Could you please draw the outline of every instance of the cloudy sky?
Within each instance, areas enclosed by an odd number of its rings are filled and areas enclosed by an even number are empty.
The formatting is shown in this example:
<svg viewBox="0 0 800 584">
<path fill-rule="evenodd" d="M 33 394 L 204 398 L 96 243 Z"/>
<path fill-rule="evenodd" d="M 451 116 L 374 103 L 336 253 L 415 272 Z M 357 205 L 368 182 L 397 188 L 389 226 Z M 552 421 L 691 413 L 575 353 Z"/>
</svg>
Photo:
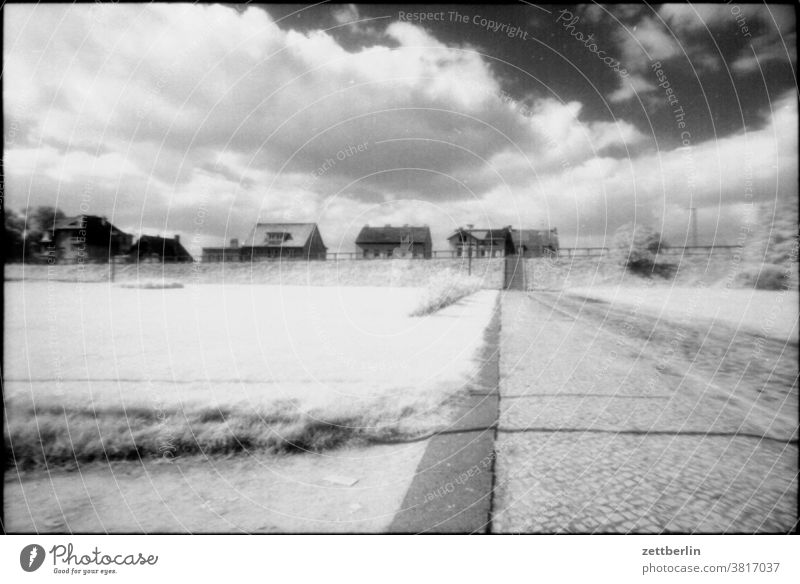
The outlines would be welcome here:
<svg viewBox="0 0 800 584">
<path fill-rule="evenodd" d="M 603 245 L 621 223 L 646 222 L 663 231 L 674 245 L 689 242 L 689 207 L 697 208 L 701 243 L 735 243 L 748 203 L 797 196 L 797 143 L 796 14 L 791 5 L 534 6 L 294 5 L 87 5 L 7 5 L 4 10 L 4 151 L 7 208 L 52 204 L 66 212 L 104 215 L 130 233 L 180 233 L 192 253 L 234 237 L 244 239 L 257 221 L 318 222 L 330 251 L 352 251 L 355 235 L 363 224 L 430 224 L 437 249 L 447 248 L 443 238 L 458 225 L 558 228 L 563 245 Z"/>
</svg>

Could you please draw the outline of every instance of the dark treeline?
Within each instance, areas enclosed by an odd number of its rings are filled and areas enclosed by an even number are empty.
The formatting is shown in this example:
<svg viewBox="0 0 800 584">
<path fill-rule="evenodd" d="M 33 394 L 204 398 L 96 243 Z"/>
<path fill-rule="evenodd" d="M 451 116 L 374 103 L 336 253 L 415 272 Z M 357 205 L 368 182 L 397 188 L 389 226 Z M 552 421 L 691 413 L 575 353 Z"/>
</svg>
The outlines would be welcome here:
<svg viewBox="0 0 800 584">
<path fill-rule="evenodd" d="M 49 233 L 51 241 L 57 221 L 66 217 L 64 213 L 55 207 L 47 206 L 40 206 L 33 208 L 29 208 L 20 212 L 5 208 L 3 248 L 6 262 L 38 259 L 41 253 L 41 247 L 40 243 L 45 233 Z"/>
</svg>

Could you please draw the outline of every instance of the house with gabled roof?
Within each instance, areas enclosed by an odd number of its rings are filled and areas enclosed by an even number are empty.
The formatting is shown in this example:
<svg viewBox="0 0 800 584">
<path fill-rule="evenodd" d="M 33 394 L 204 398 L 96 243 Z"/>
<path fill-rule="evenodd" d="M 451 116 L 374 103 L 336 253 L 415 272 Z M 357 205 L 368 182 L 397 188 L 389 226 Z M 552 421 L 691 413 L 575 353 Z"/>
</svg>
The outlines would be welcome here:
<svg viewBox="0 0 800 584">
<path fill-rule="evenodd" d="M 511 225 L 498 229 L 476 229 L 471 225 L 457 229 L 447 240 L 456 257 L 467 257 L 484 258 L 503 257 L 516 254 L 516 249 L 511 232 Z"/>
<path fill-rule="evenodd" d="M 295 260 L 326 260 L 327 250 L 316 223 L 257 223 L 244 245 L 240 249 L 241 261 L 255 261 L 272 259 Z"/>
<path fill-rule="evenodd" d="M 559 247 L 558 233 L 557 228 L 544 230 L 526 229 L 512 229 L 512 236 L 517 254 L 526 258 L 531 258 L 540 257 L 557 254 Z"/>
<path fill-rule="evenodd" d="M 56 261 L 69 262 L 107 262 L 116 255 L 127 254 L 132 244 L 133 237 L 114 226 L 104 217 L 88 215 L 79 215 L 58 220 L 54 226 L 52 241 L 43 241 L 43 246 L 47 248 L 48 254 L 53 253 Z"/>
<path fill-rule="evenodd" d="M 193 258 L 180 242 L 180 236 L 176 234 L 174 238 L 166 238 L 159 236 L 141 235 L 136 243 L 132 246 L 128 255 L 130 261 L 140 263 L 152 262 L 169 263 L 173 262 L 182 263 L 193 262 Z"/>
<path fill-rule="evenodd" d="M 359 257 L 366 259 L 429 259 L 432 255 L 432 239 L 430 230 L 428 226 L 395 226 L 387 225 L 380 227 L 364 225 L 356 239 L 356 245 L 359 251 Z"/>
</svg>

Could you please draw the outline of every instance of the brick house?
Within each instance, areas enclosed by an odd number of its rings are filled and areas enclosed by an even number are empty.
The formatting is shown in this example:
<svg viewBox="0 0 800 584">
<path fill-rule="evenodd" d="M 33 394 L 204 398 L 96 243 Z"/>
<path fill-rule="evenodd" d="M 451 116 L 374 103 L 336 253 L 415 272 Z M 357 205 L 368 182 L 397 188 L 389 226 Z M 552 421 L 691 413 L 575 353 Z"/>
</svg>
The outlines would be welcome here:
<svg viewBox="0 0 800 584">
<path fill-rule="evenodd" d="M 392 259 L 429 259 L 432 255 L 432 240 L 429 226 L 413 226 L 405 225 L 401 227 L 395 227 L 388 225 L 381 227 L 373 227 L 366 225 L 361 230 L 356 239 L 356 245 L 359 250 L 359 257 L 367 259 L 377 258 Z"/>
<path fill-rule="evenodd" d="M 46 252 L 55 256 L 55 261 L 66 262 L 98 262 L 107 261 L 114 256 L 128 253 L 132 244 L 133 237 L 117 228 L 104 217 L 88 215 L 81 215 L 62 219 L 55 223 L 52 242 L 42 242 Z"/>
<path fill-rule="evenodd" d="M 458 229 L 447 239 L 456 257 L 467 257 L 471 249 L 472 257 L 479 258 L 505 257 L 516 254 L 516 249 L 513 239 L 510 226 L 499 229 L 476 229 L 469 225 L 467 227 Z"/>
</svg>

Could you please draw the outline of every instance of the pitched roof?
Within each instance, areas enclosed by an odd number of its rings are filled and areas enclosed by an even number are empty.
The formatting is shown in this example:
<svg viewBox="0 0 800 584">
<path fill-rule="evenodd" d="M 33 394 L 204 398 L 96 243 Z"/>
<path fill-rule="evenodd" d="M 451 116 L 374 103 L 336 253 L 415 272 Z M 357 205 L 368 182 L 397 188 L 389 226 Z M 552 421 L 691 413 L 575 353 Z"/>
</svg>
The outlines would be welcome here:
<svg viewBox="0 0 800 584">
<path fill-rule="evenodd" d="M 447 238 L 448 240 L 463 234 L 467 234 L 480 241 L 484 241 L 502 239 L 506 239 L 509 234 L 509 228 L 493 229 L 463 229 L 459 228 L 452 235 Z"/>
<path fill-rule="evenodd" d="M 55 223 L 54 230 L 61 230 L 82 229 L 87 228 L 90 223 L 103 225 L 103 223 L 110 228 L 111 233 L 115 233 L 124 234 L 124 232 L 115 226 L 104 217 L 89 215 L 77 215 L 79 216 L 66 217 L 59 220 Z"/>
<path fill-rule="evenodd" d="M 396 243 L 399 245 L 404 237 L 411 236 L 412 241 L 421 243 L 429 241 L 431 238 L 430 228 L 426 226 L 408 226 L 396 227 L 390 226 L 378 227 L 364 226 L 360 232 L 356 239 L 356 244 L 369 244 L 384 243 L 389 244 Z"/>
<path fill-rule="evenodd" d="M 556 231 L 552 230 L 517 229 L 516 229 L 511 231 L 515 245 L 518 246 L 521 244 L 526 245 L 548 245 L 558 241 L 558 236 Z"/>
<path fill-rule="evenodd" d="M 158 236 L 142 235 L 132 249 L 130 253 L 137 256 L 152 254 L 156 254 L 160 257 L 164 258 L 192 260 L 192 257 L 179 241 L 173 238 L 165 238 Z"/>
<path fill-rule="evenodd" d="M 83 215 L 78 215 L 80 216 L 67 217 L 57 220 L 54 228 L 57 230 L 61 229 L 80 228 L 82 227 Z"/>
<path fill-rule="evenodd" d="M 295 247 L 302 248 L 312 235 L 316 227 L 316 223 L 258 223 L 255 227 L 246 241 L 244 246 L 251 247 L 281 247 L 288 248 Z M 268 233 L 284 233 L 289 235 L 282 243 L 268 243 Z"/>
</svg>

